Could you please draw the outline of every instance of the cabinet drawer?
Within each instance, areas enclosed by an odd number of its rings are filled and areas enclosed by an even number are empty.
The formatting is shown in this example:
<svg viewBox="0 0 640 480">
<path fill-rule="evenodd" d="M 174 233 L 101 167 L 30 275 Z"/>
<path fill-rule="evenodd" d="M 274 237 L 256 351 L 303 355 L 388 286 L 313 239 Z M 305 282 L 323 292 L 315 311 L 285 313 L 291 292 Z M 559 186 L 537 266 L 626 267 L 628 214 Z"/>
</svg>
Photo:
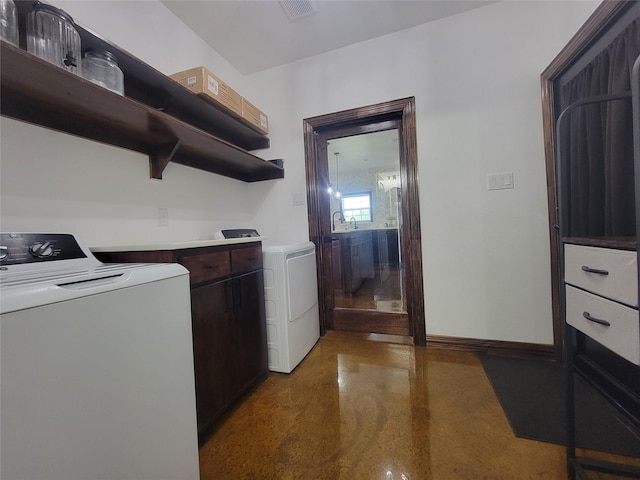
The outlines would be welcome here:
<svg viewBox="0 0 640 480">
<path fill-rule="evenodd" d="M 572 287 L 566 286 L 566 321 L 575 328 L 597 341 L 607 348 L 637 365 L 640 365 L 640 331 L 638 311 L 631 308 Z M 602 325 L 586 318 L 586 316 L 608 322 L 610 326 Z"/>
<path fill-rule="evenodd" d="M 630 251 L 566 244 L 565 249 L 565 282 L 606 297 L 633 306 L 638 306 L 637 268 L 636 251 Z"/>
<path fill-rule="evenodd" d="M 231 251 L 231 257 L 232 273 L 235 274 L 251 271 L 262 268 L 262 250 L 260 246 L 236 249 Z"/>
<path fill-rule="evenodd" d="M 231 271 L 229 253 L 228 251 L 215 252 L 182 257 L 179 262 L 186 267 L 190 273 L 190 281 L 191 285 L 200 283 L 229 275 Z"/>
</svg>

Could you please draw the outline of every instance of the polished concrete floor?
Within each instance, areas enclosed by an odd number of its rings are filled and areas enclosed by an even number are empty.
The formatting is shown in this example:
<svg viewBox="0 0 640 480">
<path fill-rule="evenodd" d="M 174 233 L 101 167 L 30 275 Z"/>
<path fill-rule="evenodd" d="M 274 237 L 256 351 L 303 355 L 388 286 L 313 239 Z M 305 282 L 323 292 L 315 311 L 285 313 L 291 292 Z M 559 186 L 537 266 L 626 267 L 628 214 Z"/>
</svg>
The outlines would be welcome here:
<svg viewBox="0 0 640 480">
<path fill-rule="evenodd" d="M 356 480 L 489 479 L 566 479 L 564 447 L 515 437 L 476 355 L 468 353 L 414 347 L 405 343 L 390 343 L 386 337 L 330 331 L 317 345 L 297 369 L 289 375 L 272 373 L 226 420 L 200 451 L 201 480 L 251 479 L 304 480 L 342 479 Z M 617 478 L 605 475 L 593 478 Z"/>
</svg>

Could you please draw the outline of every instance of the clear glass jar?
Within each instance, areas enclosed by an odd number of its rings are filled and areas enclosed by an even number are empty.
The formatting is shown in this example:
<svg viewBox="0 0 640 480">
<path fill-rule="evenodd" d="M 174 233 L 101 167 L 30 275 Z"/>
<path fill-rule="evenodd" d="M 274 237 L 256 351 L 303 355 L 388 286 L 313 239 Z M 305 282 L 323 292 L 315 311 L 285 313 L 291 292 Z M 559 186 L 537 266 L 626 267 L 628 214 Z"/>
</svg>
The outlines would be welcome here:
<svg viewBox="0 0 640 480">
<path fill-rule="evenodd" d="M 72 17 L 62 10 L 47 4 L 36 2 L 32 10 L 27 16 L 27 51 L 47 61 L 76 74 L 81 74 L 81 39 L 75 28 Z"/>
<path fill-rule="evenodd" d="M 82 63 L 82 77 L 88 80 L 112 91 L 120 95 L 124 95 L 124 85 L 123 72 L 119 69 L 116 57 L 111 53 L 105 50 L 93 49 L 86 49 Z"/>
<path fill-rule="evenodd" d="M 0 0 L 0 37 L 16 46 L 19 44 L 19 36 L 17 12 L 15 4 L 12 0 Z"/>
</svg>

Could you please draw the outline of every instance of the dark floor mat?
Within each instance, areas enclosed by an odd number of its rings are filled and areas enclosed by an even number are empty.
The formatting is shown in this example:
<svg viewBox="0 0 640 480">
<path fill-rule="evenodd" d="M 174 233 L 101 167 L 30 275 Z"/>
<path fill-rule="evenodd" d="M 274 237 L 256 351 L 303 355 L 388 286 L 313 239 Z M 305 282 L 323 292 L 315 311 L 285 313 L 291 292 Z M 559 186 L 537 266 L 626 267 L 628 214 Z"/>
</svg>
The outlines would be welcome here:
<svg viewBox="0 0 640 480">
<path fill-rule="evenodd" d="M 565 424 L 565 373 L 561 365 L 555 362 L 536 359 L 517 359 L 484 355 L 479 355 L 483 366 L 503 409 L 516 436 L 558 444 L 565 444 L 566 433 Z M 580 378 L 575 377 L 576 417 L 576 446 L 594 450 L 640 457 L 640 439 L 614 414 L 609 405 L 602 399 Z"/>
</svg>

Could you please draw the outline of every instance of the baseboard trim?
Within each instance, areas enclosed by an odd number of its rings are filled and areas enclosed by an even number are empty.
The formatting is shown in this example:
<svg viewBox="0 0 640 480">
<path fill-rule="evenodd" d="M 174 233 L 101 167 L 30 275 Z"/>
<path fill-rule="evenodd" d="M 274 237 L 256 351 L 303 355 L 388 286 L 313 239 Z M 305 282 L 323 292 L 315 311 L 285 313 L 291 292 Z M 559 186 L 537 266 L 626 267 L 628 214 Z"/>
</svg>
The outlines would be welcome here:
<svg viewBox="0 0 640 480">
<path fill-rule="evenodd" d="M 555 360 L 556 358 L 554 345 L 550 345 L 507 341 L 475 339 L 470 338 L 443 336 L 427 334 L 427 348 L 439 348 L 453 350 L 484 353 L 492 355 L 522 358 L 538 358 L 542 359 Z"/>
</svg>

